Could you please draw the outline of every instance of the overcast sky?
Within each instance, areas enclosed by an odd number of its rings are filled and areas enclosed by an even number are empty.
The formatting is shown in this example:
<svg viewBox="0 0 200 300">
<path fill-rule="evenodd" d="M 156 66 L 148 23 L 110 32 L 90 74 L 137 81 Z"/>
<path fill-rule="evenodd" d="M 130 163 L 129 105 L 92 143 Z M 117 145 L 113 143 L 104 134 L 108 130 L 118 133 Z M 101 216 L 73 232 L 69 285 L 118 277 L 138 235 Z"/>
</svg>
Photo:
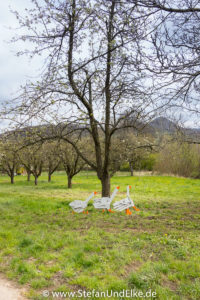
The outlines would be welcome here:
<svg viewBox="0 0 200 300">
<path fill-rule="evenodd" d="M 33 61 L 29 61 L 28 57 L 17 57 L 16 54 L 17 51 L 23 49 L 23 45 L 22 42 L 14 44 L 9 42 L 10 39 L 17 34 L 20 34 L 20 31 L 15 29 L 19 26 L 14 15 L 10 12 L 10 8 L 17 10 L 23 13 L 24 8 L 30 5 L 31 1 L 25 0 L 9 0 L 3 1 L 1 0 L 0 3 L 0 102 L 4 99 L 8 99 L 14 95 L 16 90 L 31 76 L 35 76 L 42 63 L 41 58 L 36 59 Z"/>
</svg>

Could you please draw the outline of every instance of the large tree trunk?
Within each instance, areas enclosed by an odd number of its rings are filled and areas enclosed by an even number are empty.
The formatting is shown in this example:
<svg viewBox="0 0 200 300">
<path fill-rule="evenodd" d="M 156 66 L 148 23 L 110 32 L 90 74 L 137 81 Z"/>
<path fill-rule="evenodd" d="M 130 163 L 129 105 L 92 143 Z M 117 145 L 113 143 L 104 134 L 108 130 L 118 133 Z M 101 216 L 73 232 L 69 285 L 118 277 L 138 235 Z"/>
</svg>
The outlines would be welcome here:
<svg viewBox="0 0 200 300">
<path fill-rule="evenodd" d="M 72 188 L 72 177 L 68 176 L 68 188 Z"/>
<path fill-rule="evenodd" d="M 51 174 L 52 173 L 48 172 L 48 182 L 51 182 Z"/>
<path fill-rule="evenodd" d="M 34 180 L 36 186 L 37 184 L 38 186 L 38 177 L 37 176 L 33 176 L 35 177 L 35 182 Z"/>
<path fill-rule="evenodd" d="M 11 179 L 11 184 L 14 184 L 14 173 L 12 173 L 10 177 Z"/>
<path fill-rule="evenodd" d="M 102 197 L 109 197 L 110 195 L 110 178 L 109 174 L 107 174 L 103 176 L 101 180 L 102 188 Z"/>
</svg>

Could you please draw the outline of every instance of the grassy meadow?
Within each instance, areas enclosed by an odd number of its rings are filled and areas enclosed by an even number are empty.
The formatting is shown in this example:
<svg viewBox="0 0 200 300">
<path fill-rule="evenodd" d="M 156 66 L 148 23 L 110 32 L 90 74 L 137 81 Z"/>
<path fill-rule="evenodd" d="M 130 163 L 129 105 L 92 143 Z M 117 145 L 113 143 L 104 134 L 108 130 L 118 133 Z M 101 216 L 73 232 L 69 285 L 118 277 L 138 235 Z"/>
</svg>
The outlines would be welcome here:
<svg viewBox="0 0 200 300">
<path fill-rule="evenodd" d="M 121 173 L 112 178 L 112 190 L 119 184 L 120 189 L 115 201 L 126 197 L 126 185 L 132 185 L 131 196 L 140 212 L 135 212 L 130 216 L 126 216 L 125 212 L 103 213 L 94 209 L 91 200 L 88 208 L 89 214 L 72 214 L 69 202 L 76 199 L 85 200 L 92 191 L 97 191 L 99 196 L 101 188 L 99 181 L 93 172 L 82 172 L 73 179 L 73 186 L 71 190 L 67 189 L 67 177 L 63 172 L 53 174 L 51 183 L 47 183 L 47 176 L 45 172 L 39 179 L 38 186 L 34 186 L 33 180 L 27 183 L 26 177 L 20 176 L 15 177 L 15 185 L 10 185 L 8 176 L 0 176 L 0 273 L 4 276 L 25 287 L 27 291 L 27 296 L 31 299 L 45 299 L 42 295 L 42 290 L 57 291 L 97 290 L 106 291 L 120 291 L 124 289 L 133 289 L 144 292 L 150 289 L 156 292 L 156 299 L 166 300 L 173 299 L 200 299 L 200 180 L 162 176 L 138 176 L 130 177 L 128 173 Z"/>
</svg>

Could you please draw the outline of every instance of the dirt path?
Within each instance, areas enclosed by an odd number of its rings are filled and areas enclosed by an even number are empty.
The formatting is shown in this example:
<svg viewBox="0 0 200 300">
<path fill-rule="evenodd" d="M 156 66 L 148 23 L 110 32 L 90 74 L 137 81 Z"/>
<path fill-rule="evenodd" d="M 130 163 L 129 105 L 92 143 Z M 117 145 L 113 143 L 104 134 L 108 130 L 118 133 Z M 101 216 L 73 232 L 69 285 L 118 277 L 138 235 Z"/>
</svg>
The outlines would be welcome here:
<svg viewBox="0 0 200 300">
<path fill-rule="evenodd" d="M 14 284 L 7 280 L 0 277 L 0 300 L 26 300 L 26 299 L 23 295 L 23 290 L 18 288 L 14 286 Z"/>
</svg>

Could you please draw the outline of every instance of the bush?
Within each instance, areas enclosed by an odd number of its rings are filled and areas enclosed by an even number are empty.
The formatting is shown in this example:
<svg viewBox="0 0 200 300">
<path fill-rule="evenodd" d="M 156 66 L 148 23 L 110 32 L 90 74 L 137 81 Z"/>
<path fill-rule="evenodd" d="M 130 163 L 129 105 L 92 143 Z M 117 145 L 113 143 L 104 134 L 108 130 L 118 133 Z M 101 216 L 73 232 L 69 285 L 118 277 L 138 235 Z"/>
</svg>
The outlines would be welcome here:
<svg viewBox="0 0 200 300">
<path fill-rule="evenodd" d="M 156 155 L 154 154 L 150 154 L 150 155 L 142 160 L 141 159 L 141 163 L 140 170 L 143 170 L 152 171 L 154 167 L 156 160 Z"/>
<path fill-rule="evenodd" d="M 164 149 L 158 154 L 155 165 L 154 170 L 162 174 L 164 173 L 187 177 L 200 178 L 200 145 L 191 145 L 186 143 L 182 143 L 174 142 L 166 145 Z"/>
</svg>

